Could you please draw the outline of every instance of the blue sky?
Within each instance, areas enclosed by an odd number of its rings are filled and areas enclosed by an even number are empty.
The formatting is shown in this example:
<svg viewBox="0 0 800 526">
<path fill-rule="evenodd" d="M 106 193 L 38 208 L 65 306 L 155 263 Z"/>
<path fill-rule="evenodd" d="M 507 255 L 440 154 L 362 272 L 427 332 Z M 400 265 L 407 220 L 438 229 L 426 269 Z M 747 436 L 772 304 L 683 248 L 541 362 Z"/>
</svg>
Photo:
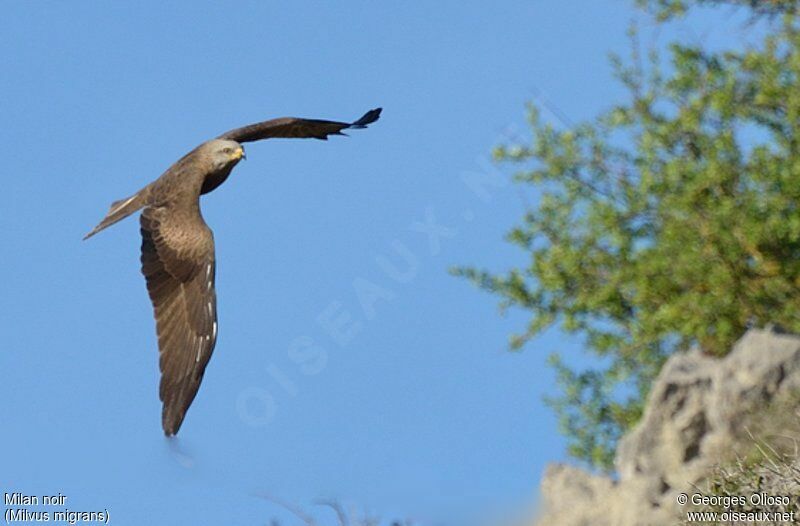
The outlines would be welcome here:
<svg viewBox="0 0 800 526">
<path fill-rule="evenodd" d="M 609 73 L 607 51 L 626 51 L 625 29 L 634 13 L 624 1 L 510 1 L 495 5 L 446 1 L 428 4 L 224 2 L 10 2 L 5 4 L 0 39 L 0 152 L 4 197 L 0 217 L 4 235 L 1 370 L 0 492 L 67 495 L 70 510 L 109 509 L 113 524 L 261 524 L 282 511 L 253 495 L 261 492 L 305 506 L 318 497 L 337 498 L 384 517 L 478 515 L 531 504 L 545 463 L 564 458 L 565 442 L 540 397 L 555 388 L 545 355 L 560 348 L 575 354 L 579 346 L 553 330 L 516 355 L 505 351 L 508 335 L 526 320 L 521 313 L 498 317 L 495 300 L 446 273 L 451 265 L 474 264 L 501 270 L 524 260 L 501 240 L 531 197 L 511 185 L 474 188 L 464 182 L 494 173 L 487 162 L 492 145 L 525 132 L 523 104 L 540 93 L 574 120 L 590 117 L 622 95 Z M 156 343 L 152 313 L 139 269 L 139 223 L 131 218 L 85 243 L 80 238 L 102 217 L 109 203 L 142 187 L 195 145 L 232 127 L 282 115 L 351 120 L 376 105 L 385 107 L 382 119 L 371 128 L 325 142 L 276 140 L 253 144 L 227 183 L 202 200 L 203 214 L 216 235 L 219 340 L 203 384 L 176 441 L 167 441 L 161 433 Z M 320 319 L 342 317 L 345 338 Z"/>
</svg>

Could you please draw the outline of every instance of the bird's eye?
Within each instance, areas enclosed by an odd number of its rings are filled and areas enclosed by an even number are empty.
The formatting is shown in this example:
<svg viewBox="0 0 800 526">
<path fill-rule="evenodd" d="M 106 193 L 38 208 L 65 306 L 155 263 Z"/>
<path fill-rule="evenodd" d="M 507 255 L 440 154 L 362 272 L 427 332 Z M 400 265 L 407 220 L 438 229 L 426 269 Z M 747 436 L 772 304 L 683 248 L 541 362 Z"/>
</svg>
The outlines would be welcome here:
<svg viewBox="0 0 800 526">
<path fill-rule="evenodd" d="M 232 153 L 232 149 L 228 147 L 227 147 L 223 149 L 223 153 L 229 154 Z"/>
</svg>

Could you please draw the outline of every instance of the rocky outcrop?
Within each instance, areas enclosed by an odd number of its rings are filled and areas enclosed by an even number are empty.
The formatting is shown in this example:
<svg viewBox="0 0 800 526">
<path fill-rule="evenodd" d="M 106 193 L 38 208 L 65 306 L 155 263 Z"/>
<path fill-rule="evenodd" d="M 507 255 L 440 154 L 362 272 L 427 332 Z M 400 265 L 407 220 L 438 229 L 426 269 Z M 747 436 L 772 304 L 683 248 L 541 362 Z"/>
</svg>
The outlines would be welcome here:
<svg viewBox="0 0 800 526">
<path fill-rule="evenodd" d="M 796 396 L 800 390 L 800 337 L 781 333 L 773 329 L 755 330 L 749 331 L 725 358 L 713 358 L 695 350 L 674 355 L 665 364 L 649 395 L 643 417 L 636 427 L 619 442 L 615 462 L 618 479 L 592 474 L 580 469 L 564 465 L 551 465 L 542 480 L 542 513 L 536 524 L 567 526 L 574 525 L 611 526 L 672 525 L 681 522 L 690 507 L 678 505 L 679 493 L 697 494 L 712 467 L 729 460 L 750 434 L 742 422 L 780 399 Z"/>
</svg>

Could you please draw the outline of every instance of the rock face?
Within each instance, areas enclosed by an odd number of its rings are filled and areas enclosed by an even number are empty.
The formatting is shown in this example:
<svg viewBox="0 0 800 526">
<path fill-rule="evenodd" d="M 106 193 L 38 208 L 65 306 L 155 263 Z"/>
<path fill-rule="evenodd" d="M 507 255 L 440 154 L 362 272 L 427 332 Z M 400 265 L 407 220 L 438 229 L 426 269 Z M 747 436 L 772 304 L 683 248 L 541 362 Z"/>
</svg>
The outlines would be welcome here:
<svg viewBox="0 0 800 526">
<path fill-rule="evenodd" d="M 725 358 L 713 358 L 695 350 L 674 355 L 665 364 L 649 395 L 642 421 L 619 442 L 615 462 L 618 479 L 597 475 L 567 465 L 551 465 L 542 480 L 543 513 L 536 523 L 540 525 L 633 526 L 677 524 L 685 517 L 686 507 L 678 505 L 677 498 L 681 492 L 696 493 L 712 466 L 729 458 L 736 445 L 743 442 L 748 433 L 742 426 L 743 417 L 757 412 L 773 402 L 800 392 L 800 337 L 780 333 L 772 329 L 748 331 Z"/>
</svg>

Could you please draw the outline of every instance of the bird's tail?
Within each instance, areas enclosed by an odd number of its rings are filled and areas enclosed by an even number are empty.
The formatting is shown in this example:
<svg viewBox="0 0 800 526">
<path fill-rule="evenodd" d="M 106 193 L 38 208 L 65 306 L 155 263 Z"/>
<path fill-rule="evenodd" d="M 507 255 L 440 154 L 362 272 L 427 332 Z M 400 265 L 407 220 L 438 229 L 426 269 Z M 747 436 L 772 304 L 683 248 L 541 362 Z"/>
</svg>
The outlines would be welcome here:
<svg viewBox="0 0 800 526">
<path fill-rule="evenodd" d="M 147 203 L 148 186 L 133 195 L 127 198 L 116 201 L 112 203 L 109 210 L 103 220 L 83 238 L 85 240 L 99 232 L 134 213 L 143 207 Z"/>
</svg>

